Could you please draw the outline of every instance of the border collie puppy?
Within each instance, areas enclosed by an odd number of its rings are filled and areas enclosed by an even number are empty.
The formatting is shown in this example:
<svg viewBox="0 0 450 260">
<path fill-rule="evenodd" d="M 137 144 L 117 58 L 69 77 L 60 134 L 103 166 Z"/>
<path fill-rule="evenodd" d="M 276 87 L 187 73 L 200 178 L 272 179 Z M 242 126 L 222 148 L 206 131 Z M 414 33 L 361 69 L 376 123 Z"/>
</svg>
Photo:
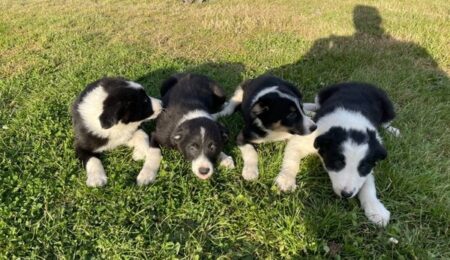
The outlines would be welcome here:
<svg viewBox="0 0 450 260">
<path fill-rule="evenodd" d="M 290 83 L 273 76 L 263 75 L 251 80 L 246 81 L 240 85 L 227 105 L 223 110 L 214 116 L 217 117 L 228 115 L 234 112 L 234 110 L 240 105 L 245 124 L 244 128 L 240 132 L 237 138 L 237 144 L 242 153 L 244 164 L 242 175 L 245 180 L 256 180 L 259 174 L 258 167 L 258 157 L 254 144 L 275 141 L 279 141 L 287 139 L 294 135 L 303 135 L 311 133 L 316 127 L 313 121 L 305 115 L 301 102 L 302 96 L 296 87 Z"/>
<path fill-rule="evenodd" d="M 276 180 L 278 187 L 283 191 L 296 189 L 295 177 L 299 169 L 299 163 L 302 158 L 308 155 L 318 153 L 331 180 L 334 193 L 343 198 L 351 198 L 358 194 L 359 199 L 367 217 L 374 223 L 381 226 L 386 226 L 390 218 L 390 213 L 377 198 L 373 173 L 373 169 L 376 163 L 386 158 L 387 154 L 377 130 L 380 126 L 384 126 L 390 132 L 399 135 L 399 130 L 388 125 L 395 117 L 393 106 L 385 92 L 371 85 L 362 83 L 343 83 L 328 87 L 320 91 L 314 104 L 305 104 L 305 109 L 317 110 L 314 119 L 317 125 L 317 130 L 308 136 L 298 136 L 290 139 L 285 149 L 289 151 L 284 158 L 281 171 Z"/>
<path fill-rule="evenodd" d="M 205 76 L 196 74 L 186 73 L 181 73 L 172 76 L 162 84 L 161 93 L 164 110 L 157 119 L 156 124 L 156 130 L 152 133 L 151 146 L 157 148 L 159 145 L 175 149 L 181 152 L 186 159 L 192 162 L 192 171 L 199 179 L 208 179 L 213 174 L 214 170 L 213 163 L 218 161 L 223 167 L 234 168 L 234 163 L 231 157 L 222 152 L 222 150 L 228 138 L 228 132 L 226 128 L 217 122 L 211 115 L 211 113 L 217 112 L 223 104 L 226 98 L 224 91 L 217 83 Z"/>
<path fill-rule="evenodd" d="M 150 149 L 147 134 L 142 130 L 138 129 L 141 123 L 147 120 L 153 119 L 162 111 L 161 101 L 148 96 L 140 84 L 120 78 L 103 78 L 88 85 L 77 98 L 72 107 L 72 116 L 75 135 L 75 148 L 77 156 L 83 164 L 87 172 L 87 185 L 93 187 L 104 186 L 107 181 L 105 171 L 99 157 L 100 153 L 114 148 L 121 145 L 126 145 L 134 148 L 133 159 L 137 160 L 145 159 L 144 165 L 137 178 L 137 184 L 142 185 L 147 184 L 155 178 L 158 165 L 152 164 L 153 157 L 160 157 L 159 150 Z"/>
</svg>

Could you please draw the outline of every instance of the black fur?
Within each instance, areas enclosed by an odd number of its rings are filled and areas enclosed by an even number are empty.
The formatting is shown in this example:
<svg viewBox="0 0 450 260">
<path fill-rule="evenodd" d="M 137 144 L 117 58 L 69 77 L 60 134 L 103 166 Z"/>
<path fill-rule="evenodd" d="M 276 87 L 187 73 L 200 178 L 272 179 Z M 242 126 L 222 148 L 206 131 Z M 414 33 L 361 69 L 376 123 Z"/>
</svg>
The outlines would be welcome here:
<svg viewBox="0 0 450 260">
<path fill-rule="evenodd" d="M 349 83 L 342 83 L 330 86 L 320 91 L 318 96 L 320 108 L 313 120 L 317 122 L 322 117 L 334 111 L 337 107 L 342 107 L 348 110 L 359 112 L 365 116 L 377 128 L 381 126 L 381 124 L 392 121 L 395 117 L 395 112 L 392 104 L 388 97 L 384 91 L 372 85 L 364 83 Z"/>
<path fill-rule="evenodd" d="M 359 83 L 341 83 L 321 90 L 318 96 L 320 108 L 317 112 L 314 119 L 317 123 L 323 117 L 334 112 L 337 108 L 344 108 L 351 111 L 359 112 L 371 122 L 376 129 L 384 123 L 388 123 L 394 119 L 395 113 L 391 102 L 384 91 L 376 87 L 369 84 Z M 345 157 L 342 153 L 341 144 L 349 139 L 358 144 L 368 143 L 368 154 L 359 162 L 358 171 L 360 176 L 366 176 L 371 172 L 377 162 L 386 158 L 387 154 L 385 149 L 376 137 L 376 132 L 368 129 L 363 131 L 352 129 L 345 129 L 336 125 L 316 138 L 314 145 L 323 160 L 325 167 L 331 171 L 339 171 L 345 167 Z"/>
<path fill-rule="evenodd" d="M 268 131 L 285 131 L 294 134 L 304 134 L 303 117 L 296 105 L 292 100 L 281 97 L 276 93 L 270 93 L 265 95 L 260 98 L 253 104 L 252 103 L 255 97 L 263 90 L 274 86 L 278 86 L 278 91 L 293 97 L 297 99 L 301 109 L 303 109 L 301 103 L 302 96 L 296 87 L 292 84 L 279 78 L 272 76 L 264 75 L 248 81 L 244 82 L 241 87 L 244 93 L 242 102 L 240 106 L 244 118 L 245 126 L 239 135 L 237 142 L 239 146 L 257 139 L 261 139 L 267 136 Z M 259 126 L 255 123 L 255 119 L 259 119 L 264 127 Z"/>
<path fill-rule="evenodd" d="M 188 120 L 178 125 L 183 116 L 192 111 L 201 110 L 211 114 L 217 112 L 222 106 L 226 99 L 226 96 L 223 90 L 217 83 L 205 76 L 196 74 L 184 73 L 173 75 L 162 84 L 161 92 L 164 110 L 157 119 L 155 132 L 152 135 L 152 139 L 151 143 L 153 146 L 160 145 L 176 149 L 182 153 L 187 160 L 191 161 L 200 155 L 202 151 L 211 162 L 215 162 L 223 147 L 228 138 L 228 132 L 222 125 L 215 121 L 204 117 Z M 201 141 L 200 129 L 202 126 L 205 130 L 204 142 Z"/>
<path fill-rule="evenodd" d="M 80 94 L 73 104 L 71 112 L 72 116 L 73 126 L 75 134 L 75 148 L 77 156 L 82 162 L 84 166 L 91 157 L 98 157 L 100 153 L 95 151 L 107 144 L 109 140 L 98 136 L 95 132 L 86 125 L 83 120 L 79 110 L 79 106 L 88 95 L 95 89 L 101 87 L 104 89 L 108 96 L 103 102 L 103 111 L 98 119 L 102 128 L 109 129 L 120 122 L 126 124 L 142 120 L 149 117 L 154 113 L 151 101 L 143 89 L 137 89 L 129 87 L 129 83 L 124 78 L 108 78 L 106 77 L 89 84 Z"/>
</svg>

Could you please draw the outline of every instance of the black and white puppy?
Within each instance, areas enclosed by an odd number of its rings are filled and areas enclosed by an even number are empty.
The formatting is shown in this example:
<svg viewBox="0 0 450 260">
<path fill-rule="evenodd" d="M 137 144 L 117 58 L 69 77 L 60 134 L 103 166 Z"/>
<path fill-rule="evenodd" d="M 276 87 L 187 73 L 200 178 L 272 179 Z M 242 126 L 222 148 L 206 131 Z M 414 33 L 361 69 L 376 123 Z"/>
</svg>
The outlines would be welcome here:
<svg viewBox="0 0 450 260">
<path fill-rule="evenodd" d="M 218 161 L 223 167 L 234 168 L 234 163 L 231 157 L 222 152 L 224 145 L 228 138 L 228 132 L 226 128 L 217 122 L 211 115 L 219 110 L 225 101 L 226 96 L 223 90 L 217 83 L 205 76 L 187 73 L 175 74 L 162 84 L 161 93 L 164 110 L 157 119 L 156 124 L 156 129 L 151 138 L 151 146 L 155 148 L 160 145 L 171 148 L 176 149 L 182 153 L 186 159 L 192 162 L 192 171 L 199 179 L 207 179 L 213 174 L 214 170 L 213 164 Z"/>
<path fill-rule="evenodd" d="M 328 87 L 320 91 L 314 104 L 305 104 L 305 110 L 317 111 L 314 118 L 318 129 L 309 136 L 298 136 L 290 139 L 286 147 L 286 152 L 281 171 L 275 181 L 282 191 L 292 190 L 296 188 L 295 178 L 299 168 L 299 163 L 302 158 L 308 155 L 318 153 L 331 180 L 334 193 L 343 198 L 352 198 L 357 194 L 367 217 L 374 223 L 383 226 L 387 224 L 391 214 L 377 198 L 373 173 L 373 169 L 376 163 L 386 158 L 387 154 L 377 130 L 380 126 L 384 126 L 389 132 L 399 135 L 399 130 L 388 125 L 394 119 L 395 113 L 391 102 L 384 91 L 371 85 L 362 83 L 343 83 Z"/>
<path fill-rule="evenodd" d="M 150 149 L 147 134 L 138 128 L 142 122 L 156 118 L 162 109 L 161 101 L 148 96 L 140 84 L 120 78 L 103 78 L 88 85 L 77 98 L 72 107 L 72 116 L 75 135 L 75 147 L 77 156 L 82 162 L 87 172 L 87 185 L 93 187 L 104 186 L 107 181 L 105 171 L 99 157 L 100 153 L 114 148 L 121 145 L 126 145 L 134 148 L 133 159 L 137 160 L 145 159 L 144 165 L 137 178 L 137 184 L 142 185 L 146 184 L 154 179 L 159 165 L 154 165 L 151 160 L 160 157 L 159 149 Z"/>
<path fill-rule="evenodd" d="M 258 165 L 258 159 L 257 152 L 253 144 L 275 141 L 279 141 L 287 139 L 295 135 L 303 135 L 311 133 L 316 127 L 313 121 L 304 113 L 301 101 L 302 96 L 296 87 L 290 83 L 274 76 L 263 75 L 254 79 L 246 81 L 239 86 L 225 108 L 220 112 L 214 116 L 219 117 L 233 113 L 236 108 L 240 105 L 245 124 L 237 138 L 237 143 L 242 153 L 244 164 L 242 175 L 245 180 L 256 180 L 259 174 Z"/>
</svg>

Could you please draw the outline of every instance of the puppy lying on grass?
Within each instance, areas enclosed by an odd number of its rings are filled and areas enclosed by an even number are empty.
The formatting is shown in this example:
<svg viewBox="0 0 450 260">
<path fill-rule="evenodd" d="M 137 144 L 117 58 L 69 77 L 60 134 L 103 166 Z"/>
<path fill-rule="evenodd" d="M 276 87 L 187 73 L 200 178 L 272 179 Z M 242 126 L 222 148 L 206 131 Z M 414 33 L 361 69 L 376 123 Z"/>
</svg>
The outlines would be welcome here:
<svg viewBox="0 0 450 260">
<path fill-rule="evenodd" d="M 126 145 L 134 148 L 133 160 L 145 159 L 144 165 L 137 178 L 138 185 L 143 185 L 153 180 L 159 165 L 152 164 L 152 159 L 160 157 L 160 150 L 150 148 L 147 134 L 139 128 L 140 124 L 145 121 L 156 118 L 162 109 L 161 102 L 157 99 L 148 96 L 140 84 L 120 78 L 103 78 L 88 85 L 81 93 L 75 101 L 72 107 L 73 128 L 75 133 L 75 148 L 77 156 L 87 170 L 87 185 L 93 187 L 104 186 L 107 182 L 107 177 L 99 156 L 103 152 L 121 145 Z"/>
</svg>

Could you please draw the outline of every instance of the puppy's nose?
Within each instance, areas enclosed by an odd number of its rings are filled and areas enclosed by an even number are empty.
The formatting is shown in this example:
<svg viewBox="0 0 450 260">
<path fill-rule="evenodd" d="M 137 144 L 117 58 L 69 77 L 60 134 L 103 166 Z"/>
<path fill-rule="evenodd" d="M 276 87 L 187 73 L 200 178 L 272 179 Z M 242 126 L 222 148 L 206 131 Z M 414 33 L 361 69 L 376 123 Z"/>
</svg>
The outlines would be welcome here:
<svg viewBox="0 0 450 260">
<path fill-rule="evenodd" d="M 199 169 L 199 173 L 203 175 L 205 175 L 209 173 L 210 169 L 211 168 L 204 167 L 200 167 Z"/>
<path fill-rule="evenodd" d="M 317 125 L 314 125 L 310 126 L 309 130 L 312 132 L 317 129 Z"/>
<path fill-rule="evenodd" d="M 344 198 L 350 198 L 353 194 L 353 192 L 348 192 L 343 190 L 342 192 L 341 190 L 341 196 Z"/>
</svg>

